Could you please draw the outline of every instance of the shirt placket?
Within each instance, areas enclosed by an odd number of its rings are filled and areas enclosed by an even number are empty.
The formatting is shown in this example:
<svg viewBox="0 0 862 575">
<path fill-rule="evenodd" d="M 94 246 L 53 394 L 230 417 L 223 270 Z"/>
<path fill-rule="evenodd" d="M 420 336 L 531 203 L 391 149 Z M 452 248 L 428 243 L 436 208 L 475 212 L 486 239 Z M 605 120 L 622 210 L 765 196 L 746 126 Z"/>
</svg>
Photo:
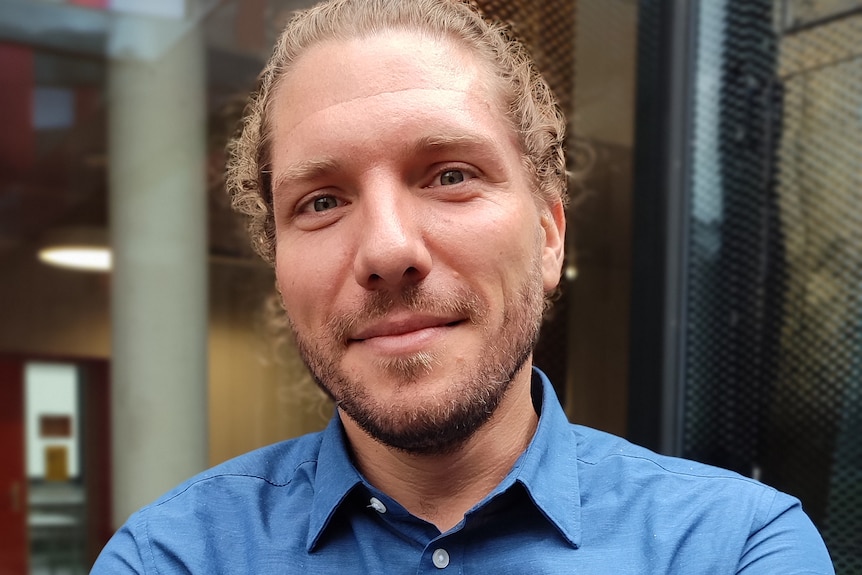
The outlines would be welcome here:
<svg viewBox="0 0 862 575">
<path fill-rule="evenodd" d="M 429 542 L 425 548 L 416 570 L 416 575 L 451 575 L 463 573 L 464 555 L 464 548 L 458 532 L 447 535 L 442 535 Z"/>
</svg>

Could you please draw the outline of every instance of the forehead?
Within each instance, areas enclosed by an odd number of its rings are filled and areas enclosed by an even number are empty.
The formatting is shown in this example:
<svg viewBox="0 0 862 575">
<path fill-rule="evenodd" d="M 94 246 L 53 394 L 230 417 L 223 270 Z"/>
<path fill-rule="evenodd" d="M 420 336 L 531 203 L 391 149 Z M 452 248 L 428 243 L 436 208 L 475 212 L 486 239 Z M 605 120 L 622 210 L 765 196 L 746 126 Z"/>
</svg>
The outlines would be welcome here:
<svg viewBox="0 0 862 575">
<path fill-rule="evenodd" d="M 392 95 L 414 94 L 420 99 L 436 93 L 468 94 L 496 105 L 502 117 L 504 108 L 498 82 L 490 68 L 455 40 L 432 38 L 417 31 L 383 31 L 370 36 L 338 40 L 328 40 L 313 46 L 300 56 L 281 80 L 271 103 L 275 131 L 284 134 L 306 118 L 328 109 L 348 105 L 355 105 Z"/>
</svg>

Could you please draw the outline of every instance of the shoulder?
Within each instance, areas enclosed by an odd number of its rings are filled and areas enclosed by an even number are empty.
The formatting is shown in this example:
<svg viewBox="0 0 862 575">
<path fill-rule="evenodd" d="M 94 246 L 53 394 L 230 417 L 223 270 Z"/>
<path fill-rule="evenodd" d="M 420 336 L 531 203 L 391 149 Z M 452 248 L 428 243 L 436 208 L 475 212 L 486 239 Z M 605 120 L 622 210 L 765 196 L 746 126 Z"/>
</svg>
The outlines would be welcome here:
<svg viewBox="0 0 862 575">
<path fill-rule="evenodd" d="M 193 566 L 201 572 L 214 572 L 228 565 L 232 568 L 220 572 L 254 572 L 242 562 L 248 557 L 242 550 L 264 543 L 273 536 L 272 525 L 279 525 L 279 543 L 285 553 L 295 553 L 305 542 L 321 443 L 321 434 L 317 433 L 265 447 L 230 460 L 192 477 L 133 514 L 102 551 L 91 573 L 104 574 L 155 572 L 180 572 L 178 565 Z"/>
<path fill-rule="evenodd" d="M 309 479 L 308 474 L 313 473 L 320 451 L 322 433 L 313 433 L 260 448 L 223 462 L 190 478 L 164 494 L 147 507 L 160 506 L 188 495 L 197 490 L 205 490 L 214 485 L 226 482 L 234 484 L 238 487 L 255 485 L 286 486 L 293 482 Z"/>
<path fill-rule="evenodd" d="M 248 529 L 274 511 L 290 515 L 306 512 L 314 493 L 314 483 L 317 472 L 322 433 L 316 433 L 264 447 L 244 454 L 213 467 L 183 482 L 137 512 L 129 522 L 137 521 L 151 533 L 158 533 L 161 528 L 169 532 L 179 525 L 202 532 L 210 529 L 213 523 L 229 518 L 236 523 L 249 522 Z"/>
<path fill-rule="evenodd" d="M 795 500 L 756 480 L 728 470 L 686 459 L 662 455 L 618 437 L 601 431 L 575 425 L 581 491 L 597 496 L 606 495 L 635 499 L 639 502 L 652 505 L 653 509 L 673 513 L 695 505 L 703 513 L 711 510 L 718 514 L 727 513 L 726 508 L 731 507 L 739 514 L 745 514 L 752 523 L 763 522 L 776 499 L 787 499 L 786 504 L 792 504 Z"/>
<path fill-rule="evenodd" d="M 577 438 L 578 476 L 584 523 L 614 525 L 614 535 L 629 541 L 638 540 L 645 533 L 649 533 L 649 549 L 644 555 L 661 556 L 658 548 L 673 550 L 665 557 L 669 565 L 683 557 L 693 565 L 719 558 L 739 558 L 738 570 L 775 573 L 832 573 L 828 554 L 816 529 L 803 510 L 798 499 L 753 479 L 728 470 L 685 459 L 662 455 L 607 433 L 576 425 L 572 428 Z M 599 530 L 593 533 L 600 539 L 607 539 L 610 534 Z"/>
<path fill-rule="evenodd" d="M 580 463 L 587 468 L 592 467 L 618 467 L 627 474 L 631 473 L 640 475 L 693 480 L 697 479 L 739 482 L 759 488 L 771 489 L 757 481 L 728 470 L 686 459 L 664 455 L 637 445 L 617 436 L 598 430 L 578 425 L 572 425 L 577 440 L 578 458 Z"/>
<path fill-rule="evenodd" d="M 781 509 L 799 505 L 798 500 L 756 480 L 728 470 L 686 459 L 662 455 L 607 433 L 574 425 L 577 438 L 580 488 L 581 493 L 600 506 L 605 502 L 618 501 L 631 512 L 639 512 L 654 518 L 676 519 L 682 514 L 702 522 L 732 521 L 736 526 L 747 525 L 753 531 L 768 523 Z"/>
</svg>

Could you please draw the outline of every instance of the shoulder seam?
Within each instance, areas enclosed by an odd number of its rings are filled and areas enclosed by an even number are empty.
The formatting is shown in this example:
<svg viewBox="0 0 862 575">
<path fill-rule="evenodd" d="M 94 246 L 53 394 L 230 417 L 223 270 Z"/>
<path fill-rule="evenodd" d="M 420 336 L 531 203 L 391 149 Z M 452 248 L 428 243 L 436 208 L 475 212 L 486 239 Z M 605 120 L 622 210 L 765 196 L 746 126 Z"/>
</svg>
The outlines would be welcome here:
<svg viewBox="0 0 862 575">
<path fill-rule="evenodd" d="M 670 469 L 659 462 L 650 458 L 631 454 L 621 453 L 610 454 L 598 460 L 590 461 L 578 457 L 579 462 L 592 466 L 597 465 L 601 462 L 613 458 L 619 458 L 634 459 L 650 463 L 656 467 L 669 473 L 676 475 L 706 479 L 723 479 L 739 481 L 753 485 L 763 487 L 771 491 L 778 491 L 774 488 L 756 480 L 719 467 L 712 467 L 717 471 L 724 472 L 712 474 L 688 472 L 680 470 Z M 700 465 L 708 465 L 699 462 L 691 461 Z"/>
<path fill-rule="evenodd" d="M 156 562 L 155 555 L 152 546 L 149 530 L 149 523 L 143 515 L 144 514 L 139 514 L 138 519 L 139 523 L 142 523 L 143 531 L 146 538 L 146 549 L 148 553 L 150 564 L 157 574 L 161 574 Z M 145 571 L 149 571 L 144 561 L 142 561 L 142 565 Z"/>
<path fill-rule="evenodd" d="M 260 480 L 275 487 L 284 487 L 290 484 L 298 469 L 302 466 L 310 463 L 317 464 L 318 459 L 308 459 L 297 462 L 295 465 L 290 479 L 285 482 L 277 482 L 265 477 L 250 473 L 230 472 L 218 473 L 204 476 L 189 482 L 179 491 L 169 496 L 153 503 L 146 507 L 158 507 L 167 503 L 184 494 L 192 488 L 200 484 L 215 479 L 231 477 L 241 477 Z"/>
</svg>

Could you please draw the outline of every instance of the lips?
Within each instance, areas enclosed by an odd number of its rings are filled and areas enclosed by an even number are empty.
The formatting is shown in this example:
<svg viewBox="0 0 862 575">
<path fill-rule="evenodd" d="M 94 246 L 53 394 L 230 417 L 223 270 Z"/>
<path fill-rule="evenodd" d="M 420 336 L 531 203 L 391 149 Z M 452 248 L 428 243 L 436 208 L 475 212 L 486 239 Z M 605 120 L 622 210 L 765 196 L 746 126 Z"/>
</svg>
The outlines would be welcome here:
<svg viewBox="0 0 862 575">
<path fill-rule="evenodd" d="M 365 341 L 371 339 L 385 337 L 397 337 L 429 329 L 450 327 L 460 322 L 463 318 L 445 318 L 429 316 L 412 316 L 401 318 L 391 318 L 374 322 L 362 327 L 349 336 L 348 341 Z"/>
<path fill-rule="evenodd" d="M 414 353 L 434 344 L 437 339 L 441 337 L 453 327 L 463 322 L 463 318 L 440 317 L 434 316 L 411 316 L 407 317 L 394 317 L 376 321 L 358 329 L 348 338 L 348 344 L 360 344 L 386 354 L 395 354 Z"/>
</svg>

